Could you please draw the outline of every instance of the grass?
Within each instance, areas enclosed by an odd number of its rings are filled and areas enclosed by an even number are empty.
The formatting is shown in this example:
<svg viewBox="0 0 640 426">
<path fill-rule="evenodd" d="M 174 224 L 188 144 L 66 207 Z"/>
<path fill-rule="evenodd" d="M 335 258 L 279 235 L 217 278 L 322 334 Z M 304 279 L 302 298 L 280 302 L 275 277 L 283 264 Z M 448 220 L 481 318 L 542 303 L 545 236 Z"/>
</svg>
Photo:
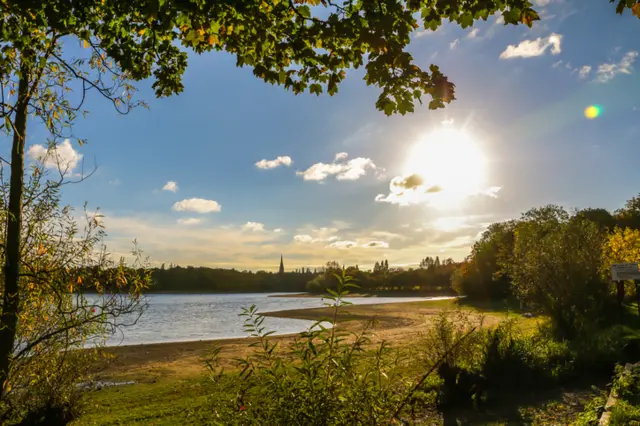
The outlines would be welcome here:
<svg viewBox="0 0 640 426">
<path fill-rule="evenodd" d="M 85 413 L 74 425 L 156 425 L 198 424 L 197 411 L 207 405 L 207 382 L 204 378 L 204 370 L 197 348 L 204 350 L 212 346 L 211 342 L 194 342 L 190 344 L 144 345 L 133 348 L 122 348 L 117 354 L 127 356 L 132 360 L 128 363 L 121 361 L 118 368 L 101 372 L 101 378 L 139 379 L 145 382 L 88 392 L 84 395 Z M 374 305 L 354 305 L 346 307 L 338 317 L 339 327 L 354 330 L 359 329 L 363 323 L 374 317 L 379 321 L 377 333 L 379 337 L 389 341 L 395 346 L 410 346 L 423 330 L 425 322 L 442 310 L 460 308 L 484 314 L 486 325 L 496 324 L 508 317 L 518 318 L 519 328 L 534 330 L 542 318 L 524 318 L 518 312 L 510 311 L 504 303 L 484 303 L 471 305 L 463 300 L 438 300 Z M 268 313 L 273 316 L 314 320 L 326 318 L 331 311 L 327 308 L 318 308 Z M 246 350 L 249 342 L 245 339 L 236 339 L 226 342 L 218 342 L 223 346 L 222 356 L 230 359 L 242 355 L 241 350 Z M 487 415 L 489 419 L 507 420 L 507 424 L 520 414 L 510 405 L 506 413 Z M 168 354 L 173 350 L 175 354 L 162 357 L 163 352 Z M 549 399 L 534 404 L 547 404 Z M 281 342 L 287 342 L 289 338 L 281 338 Z"/>
<path fill-rule="evenodd" d="M 168 425 L 193 424 L 198 410 L 205 406 L 207 400 L 206 381 L 202 376 L 183 380 L 167 379 L 151 383 L 140 383 L 132 385 L 119 386 L 88 392 L 84 397 L 84 415 L 71 424 L 76 426 L 93 425 L 130 425 L 134 424 L 157 425 Z"/>
</svg>

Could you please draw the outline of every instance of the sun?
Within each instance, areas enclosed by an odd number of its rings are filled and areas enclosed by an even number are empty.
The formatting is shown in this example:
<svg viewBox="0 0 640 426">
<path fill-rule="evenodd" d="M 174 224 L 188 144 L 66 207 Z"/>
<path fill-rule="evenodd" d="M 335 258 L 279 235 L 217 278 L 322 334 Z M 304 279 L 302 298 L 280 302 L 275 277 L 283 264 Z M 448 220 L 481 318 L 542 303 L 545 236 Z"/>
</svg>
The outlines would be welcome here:
<svg viewBox="0 0 640 426">
<path fill-rule="evenodd" d="M 438 188 L 433 194 L 430 204 L 439 207 L 454 207 L 467 197 L 482 191 L 486 178 L 486 159 L 481 150 L 479 143 L 465 131 L 449 127 L 445 127 L 423 136 L 410 150 L 404 168 L 405 175 L 417 174 L 421 177 L 426 188 Z"/>
</svg>

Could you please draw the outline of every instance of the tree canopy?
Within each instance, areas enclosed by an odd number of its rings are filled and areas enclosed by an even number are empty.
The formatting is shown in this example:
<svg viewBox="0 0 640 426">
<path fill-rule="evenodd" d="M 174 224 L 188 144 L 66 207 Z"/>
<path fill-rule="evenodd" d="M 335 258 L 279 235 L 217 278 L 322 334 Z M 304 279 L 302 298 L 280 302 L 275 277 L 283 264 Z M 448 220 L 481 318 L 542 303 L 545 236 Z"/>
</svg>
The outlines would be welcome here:
<svg viewBox="0 0 640 426">
<path fill-rule="evenodd" d="M 226 51 L 236 56 L 238 66 L 251 66 L 255 75 L 267 82 L 281 85 L 295 93 L 336 93 L 349 68 L 366 67 L 365 81 L 383 90 L 375 106 L 387 114 L 413 112 L 415 102 L 428 95 L 430 108 L 440 108 L 454 99 L 454 86 L 434 64 L 427 70 L 420 69 L 406 50 L 412 32 L 422 27 L 426 30 L 436 30 L 446 19 L 465 28 L 500 11 L 506 24 L 524 24 L 531 26 L 539 17 L 528 0 L 440 1 L 345 1 L 340 4 L 327 0 L 252 1 L 164 0 L 145 0 L 130 2 L 115 0 L 72 0 L 61 2 L 53 0 L 3 0 L 0 32 L 4 45 L 0 68 L 7 73 L 12 71 L 11 60 L 18 56 L 25 65 L 38 60 L 60 40 L 73 35 L 101 56 L 112 59 L 129 78 L 137 80 L 153 77 L 156 96 L 168 96 L 183 90 L 182 76 L 187 65 L 187 47 L 199 53 L 210 51 Z"/>
</svg>

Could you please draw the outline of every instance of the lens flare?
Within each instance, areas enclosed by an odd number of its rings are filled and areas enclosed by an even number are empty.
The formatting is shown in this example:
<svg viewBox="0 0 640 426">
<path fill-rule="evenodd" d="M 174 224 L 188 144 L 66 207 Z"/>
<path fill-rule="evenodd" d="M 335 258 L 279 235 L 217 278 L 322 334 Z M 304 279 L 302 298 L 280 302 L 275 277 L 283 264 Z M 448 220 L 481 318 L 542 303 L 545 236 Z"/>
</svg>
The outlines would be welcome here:
<svg viewBox="0 0 640 426">
<path fill-rule="evenodd" d="M 584 112 L 586 118 L 590 119 L 594 119 L 598 117 L 599 117 L 602 111 L 601 107 L 596 105 L 591 105 L 586 108 Z"/>
</svg>

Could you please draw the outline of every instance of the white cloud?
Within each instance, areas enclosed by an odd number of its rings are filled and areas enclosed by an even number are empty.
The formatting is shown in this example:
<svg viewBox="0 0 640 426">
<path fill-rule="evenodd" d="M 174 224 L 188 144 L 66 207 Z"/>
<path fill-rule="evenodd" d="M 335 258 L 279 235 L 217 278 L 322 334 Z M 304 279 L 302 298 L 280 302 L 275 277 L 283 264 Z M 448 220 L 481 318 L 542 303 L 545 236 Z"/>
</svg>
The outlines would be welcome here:
<svg viewBox="0 0 640 426">
<path fill-rule="evenodd" d="M 385 231 L 375 231 L 371 233 L 371 236 L 375 238 L 383 238 L 389 240 L 394 239 L 403 240 L 407 238 L 403 235 L 396 233 Z"/>
<path fill-rule="evenodd" d="M 579 76 L 580 78 L 584 78 L 588 77 L 588 76 L 591 71 L 592 67 L 587 65 L 585 65 L 579 69 Z"/>
<path fill-rule="evenodd" d="M 433 221 L 432 224 L 435 229 L 441 231 L 453 231 L 469 227 L 469 217 L 455 217 L 450 216 L 446 217 L 441 217 Z"/>
<path fill-rule="evenodd" d="M 196 225 L 201 223 L 202 221 L 202 219 L 198 218 L 182 218 L 177 220 L 178 224 L 190 226 L 191 225 Z"/>
<path fill-rule="evenodd" d="M 452 50 L 456 48 L 459 42 L 459 39 L 456 38 L 456 39 L 449 43 L 449 46 L 451 50 Z"/>
<path fill-rule="evenodd" d="M 540 37 L 534 40 L 524 40 L 517 45 L 510 45 L 500 54 L 500 59 L 523 58 L 527 58 L 541 56 L 551 47 L 551 54 L 556 55 L 561 53 L 561 45 L 562 35 L 554 33 L 552 33 L 547 37 Z"/>
<path fill-rule="evenodd" d="M 361 246 L 361 247 L 366 248 L 389 248 L 389 244 L 387 242 L 383 241 L 369 241 Z"/>
<path fill-rule="evenodd" d="M 352 241 L 336 241 L 332 243 L 327 246 L 331 248 L 345 249 L 349 249 L 355 247 L 357 247 L 357 243 L 356 243 Z"/>
<path fill-rule="evenodd" d="M 119 179 L 118 178 L 108 181 L 109 185 L 118 186 L 122 184 L 122 181 Z"/>
<path fill-rule="evenodd" d="M 294 239 L 294 241 L 305 243 L 311 243 L 315 240 L 309 235 L 304 234 L 302 235 L 295 235 L 293 239 Z"/>
<path fill-rule="evenodd" d="M 633 70 L 633 65 L 638 56 L 638 51 L 628 51 L 618 63 L 606 63 L 599 65 L 596 71 L 596 81 L 603 83 L 605 83 L 613 79 L 617 74 L 631 74 Z"/>
<path fill-rule="evenodd" d="M 244 230 L 251 231 L 255 232 L 264 231 L 264 224 L 256 222 L 249 221 L 243 225 L 242 229 Z"/>
<path fill-rule="evenodd" d="M 280 228 L 277 228 L 272 231 L 275 233 L 279 233 L 284 232 L 284 229 Z"/>
<path fill-rule="evenodd" d="M 174 203 L 172 209 L 175 211 L 189 211 L 199 213 L 204 213 L 221 212 L 221 205 L 214 200 L 210 200 L 199 198 L 190 198 Z"/>
<path fill-rule="evenodd" d="M 346 152 L 340 152 L 335 155 L 335 157 L 334 161 L 339 161 L 347 158 L 348 157 L 348 153 Z"/>
<path fill-rule="evenodd" d="M 279 156 L 273 160 L 269 160 L 263 159 L 255 163 L 255 167 L 262 169 L 272 169 L 276 168 L 280 166 L 290 166 L 293 162 L 290 156 Z"/>
<path fill-rule="evenodd" d="M 549 4 L 553 0 L 532 0 L 533 3 L 537 6 L 545 6 Z"/>
<path fill-rule="evenodd" d="M 422 204 L 429 205 L 439 200 L 456 199 L 463 199 L 474 196 L 487 196 L 495 198 L 502 187 L 493 186 L 486 188 L 479 187 L 479 185 L 471 185 L 463 191 L 459 189 L 452 192 L 445 187 L 441 187 L 437 185 L 427 185 L 419 175 L 414 174 L 407 176 L 398 176 L 393 178 L 390 182 L 390 190 L 388 195 L 380 194 L 375 197 L 375 201 L 382 202 L 404 206 Z"/>
<path fill-rule="evenodd" d="M 174 181 L 169 181 L 163 186 L 162 190 L 167 191 L 174 192 L 174 193 L 178 191 L 179 188 L 177 183 Z"/>
<path fill-rule="evenodd" d="M 75 150 L 68 139 L 65 139 L 62 143 L 49 147 L 39 144 L 35 144 L 30 146 L 26 153 L 27 157 L 35 161 L 41 161 L 46 168 L 51 169 L 56 169 L 65 174 L 70 173 L 77 167 L 83 156 Z"/>
<path fill-rule="evenodd" d="M 479 33 L 479 29 L 477 28 L 475 28 L 471 30 L 466 37 L 469 39 L 473 39 L 477 37 Z"/>
<path fill-rule="evenodd" d="M 316 163 L 304 171 L 299 171 L 295 174 L 302 176 L 305 181 L 323 181 L 330 176 L 335 176 L 337 180 L 356 180 L 365 175 L 368 169 L 374 170 L 378 169 L 371 159 L 360 157 L 345 161 L 348 153 L 337 153 L 333 163 Z"/>
</svg>

